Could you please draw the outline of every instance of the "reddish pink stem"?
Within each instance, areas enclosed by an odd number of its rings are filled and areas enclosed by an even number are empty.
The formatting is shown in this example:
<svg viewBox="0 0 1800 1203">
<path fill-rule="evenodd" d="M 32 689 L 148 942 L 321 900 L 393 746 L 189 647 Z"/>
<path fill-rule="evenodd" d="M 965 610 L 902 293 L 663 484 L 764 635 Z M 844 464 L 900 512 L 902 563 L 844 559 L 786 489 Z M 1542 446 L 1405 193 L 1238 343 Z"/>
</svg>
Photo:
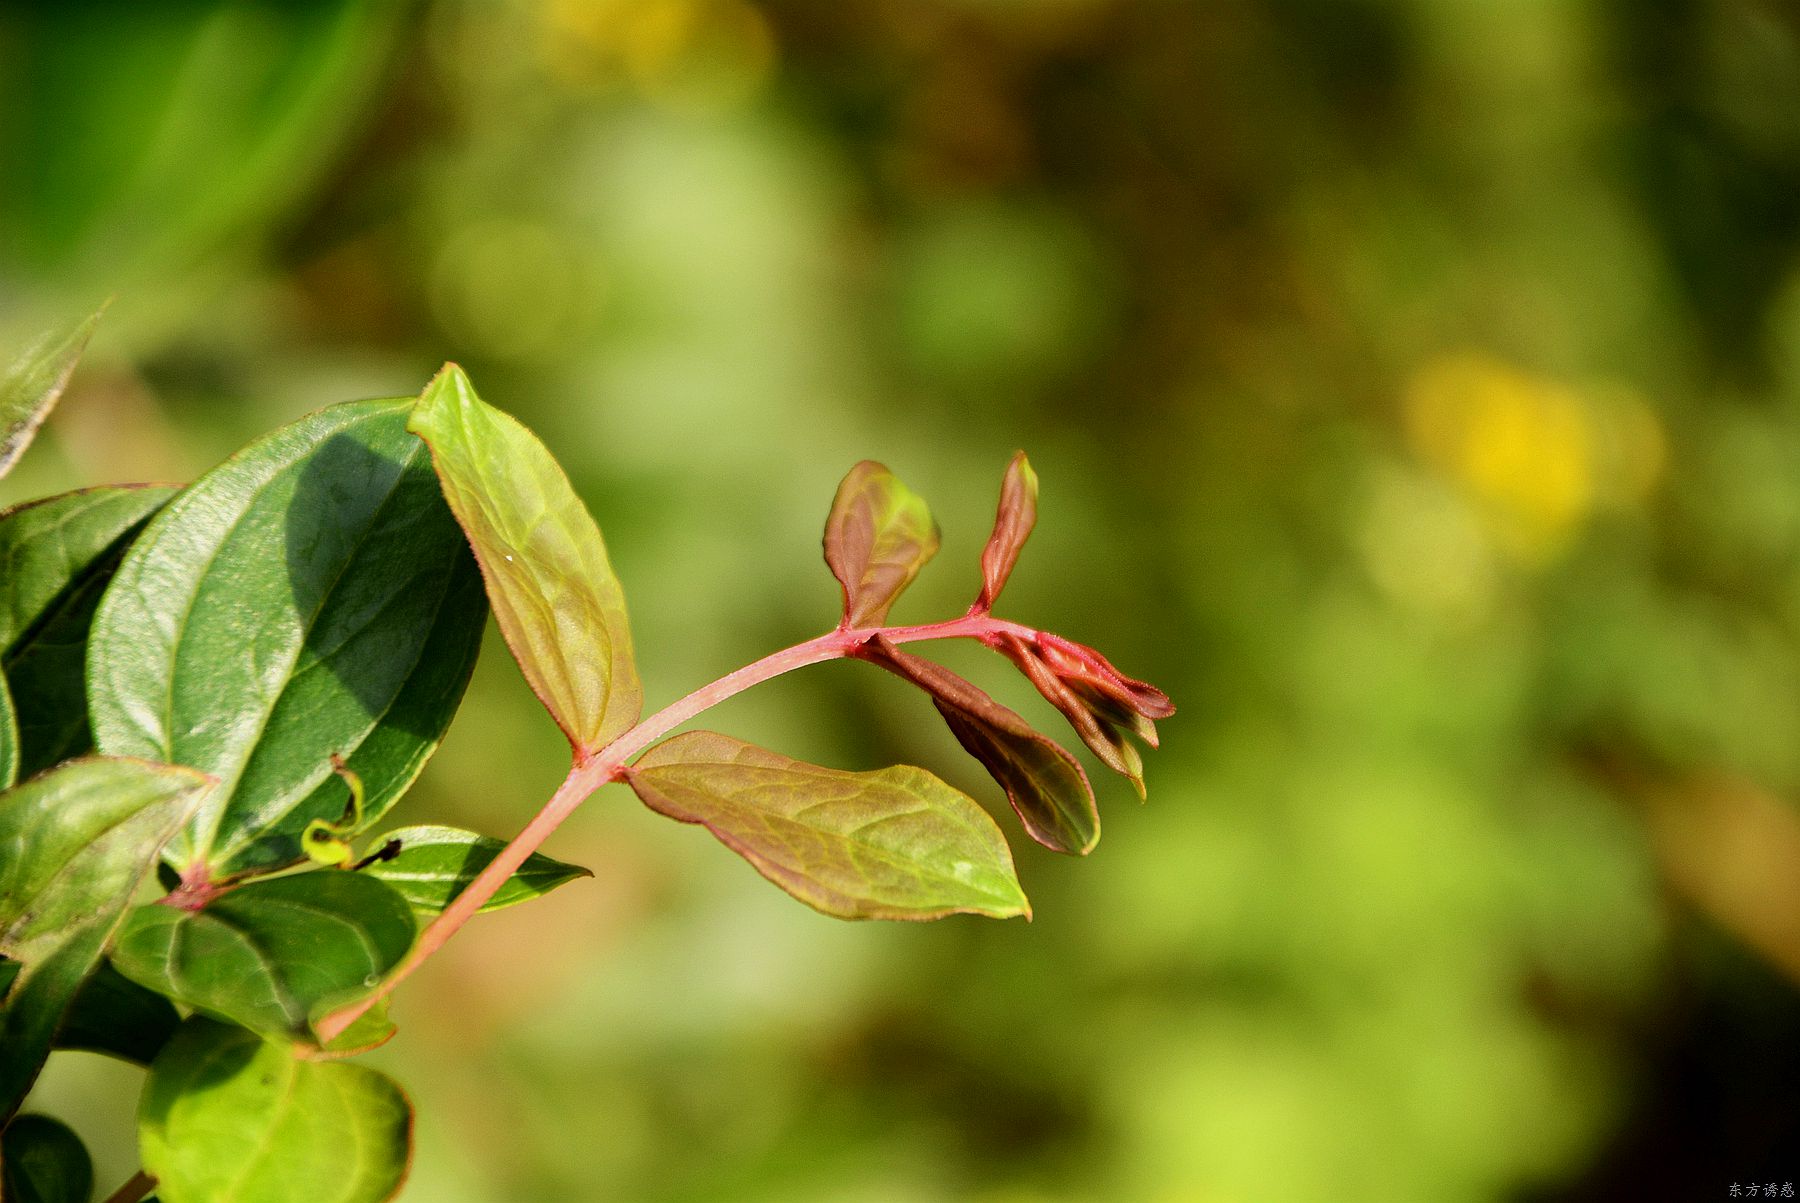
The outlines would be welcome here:
<svg viewBox="0 0 1800 1203">
<path fill-rule="evenodd" d="M 1030 639 L 1038 632 L 1023 625 L 972 612 L 964 617 L 940 623 L 906 627 L 841 628 L 762 658 L 692 692 L 623 733 L 604 748 L 577 758 L 569 774 L 541 810 L 422 933 L 407 957 L 371 996 L 327 1015 L 316 1026 L 321 1042 L 330 1042 L 421 965 L 485 904 L 564 820 L 600 787 L 619 778 L 630 760 L 682 724 L 715 705 L 751 687 L 798 668 L 847 656 L 880 634 L 893 643 L 954 638 L 986 638 L 1009 632 Z"/>
</svg>

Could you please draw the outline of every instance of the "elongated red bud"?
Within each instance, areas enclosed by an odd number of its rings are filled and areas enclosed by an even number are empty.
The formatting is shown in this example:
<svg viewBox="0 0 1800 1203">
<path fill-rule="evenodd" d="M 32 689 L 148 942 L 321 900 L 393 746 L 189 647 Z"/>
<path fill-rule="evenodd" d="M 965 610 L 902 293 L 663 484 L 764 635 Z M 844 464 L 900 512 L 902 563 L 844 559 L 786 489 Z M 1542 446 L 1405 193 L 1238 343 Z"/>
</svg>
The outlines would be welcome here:
<svg viewBox="0 0 1800 1203">
<path fill-rule="evenodd" d="M 1047 632 L 1040 632 L 1037 637 L 1037 646 L 1045 661 L 1057 675 L 1074 687 L 1084 684 L 1112 699 L 1119 705 L 1148 719 L 1165 719 L 1175 714 L 1175 707 L 1166 693 L 1148 683 L 1125 676 L 1095 649 Z"/>
<path fill-rule="evenodd" d="M 983 586 L 974 607 L 978 612 L 989 610 L 1006 582 L 1036 521 L 1038 484 L 1037 477 L 1024 452 L 1020 451 L 1014 455 L 1005 473 L 993 531 L 982 555 Z"/>
<path fill-rule="evenodd" d="M 1044 698 L 1061 711 L 1087 747 L 1109 768 L 1128 779 L 1142 799 L 1145 794 L 1142 758 L 1136 748 L 1126 740 L 1111 720 L 1054 673 L 1030 644 L 1014 635 L 1002 635 L 997 648 L 1020 668 Z"/>
</svg>

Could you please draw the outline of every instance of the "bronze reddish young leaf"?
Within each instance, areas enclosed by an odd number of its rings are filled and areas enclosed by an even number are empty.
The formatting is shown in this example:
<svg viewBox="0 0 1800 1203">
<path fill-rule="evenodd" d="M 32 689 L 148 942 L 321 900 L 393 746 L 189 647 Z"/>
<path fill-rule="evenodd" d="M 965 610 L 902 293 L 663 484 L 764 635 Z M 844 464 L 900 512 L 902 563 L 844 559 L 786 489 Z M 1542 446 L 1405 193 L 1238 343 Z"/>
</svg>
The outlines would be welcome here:
<svg viewBox="0 0 1800 1203">
<path fill-rule="evenodd" d="M 1044 697 L 1061 711 L 1086 745 L 1109 768 L 1130 780 L 1141 798 L 1145 796 L 1142 759 L 1137 749 L 1126 740 L 1110 718 L 1055 674 L 1029 643 L 1009 632 L 1000 637 L 996 647 L 1020 668 Z"/>
<path fill-rule="evenodd" d="M 1022 450 L 1015 454 L 1006 471 L 992 533 L 982 555 L 983 586 L 974 608 L 984 613 L 990 609 L 1007 580 L 1036 521 L 1038 484 L 1037 477 Z"/>
<path fill-rule="evenodd" d="M 1176 709 L 1166 693 L 1146 682 L 1125 676 L 1095 649 L 1048 632 L 1039 632 L 1036 638 L 1037 647 L 1049 667 L 1061 678 L 1077 689 L 1086 689 L 1108 698 L 1120 708 L 1151 720 L 1171 717 Z"/>
<path fill-rule="evenodd" d="M 1087 854 L 1099 840 L 1100 825 L 1091 785 L 1076 759 L 1018 715 L 963 678 L 933 661 L 905 652 L 882 636 L 865 645 L 857 654 L 893 672 L 929 693 L 950 729 L 966 750 L 984 765 L 1004 791 L 1030 837 L 1058 852 Z"/>
<path fill-rule="evenodd" d="M 1154 722 L 1137 711 L 1120 704 L 1117 700 L 1080 680 L 1072 682 L 1064 682 L 1068 688 L 1089 705 L 1095 713 L 1108 722 L 1129 731 L 1150 748 L 1159 748 L 1159 736 Z"/>
<path fill-rule="evenodd" d="M 815 909 L 841 918 L 931 919 L 962 911 L 1002 918 L 1030 913 L 1003 836 L 980 805 L 922 769 L 901 765 L 873 772 L 847 772 L 804 763 L 720 734 L 693 731 L 653 748 L 629 770 L 627 781 L 649 807 L 676 820 L 704 825 L 772 882 Z"/>
<path fill-rule="evenodd" d="M 839 485 L 823 537 L 825 559 L 843 588 L 845 625 L 851 627 L 875 626 L 884 622 L 891 604 L 939 549 L 939 530 L 925 502 L 882 464 L 865 460 L 854 467 Z"/>
<path fill-rule="evenodd" d="M 525 677 L 580 755 L 594 752 L 636 722 L 641 708 L 641 694 L 622 589 L 610 565 L 598 527 L 545 446 L 516 419 L 482 402 L 461 369 L 448 364 L 424 391 L 407 427 L 428 444 L 444 495 L 477 556 L 497 622 Z"/>
</svg>

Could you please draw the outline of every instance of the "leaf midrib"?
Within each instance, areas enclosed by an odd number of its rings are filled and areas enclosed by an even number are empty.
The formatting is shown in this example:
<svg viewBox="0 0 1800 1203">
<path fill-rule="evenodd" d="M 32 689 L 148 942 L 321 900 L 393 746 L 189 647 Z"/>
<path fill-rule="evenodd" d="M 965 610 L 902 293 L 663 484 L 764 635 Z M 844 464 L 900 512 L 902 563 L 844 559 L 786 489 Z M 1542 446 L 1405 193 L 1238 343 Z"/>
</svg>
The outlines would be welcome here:
<svg viewBox="0 0 1800 1203">
<path fill-rule="evenodd" d="M 297 1030 L 303 1028 L 309 1018 L 298 996 L 292 991 L 287 976 L 276 971 L 280 959 L 273 954 L 271 945 L 260 937 L 256 927 L 222 907 L 216 906 L 199 912 L 177 924 L 179 930 L 191 929 L 198 922 L 209 921 L 218 925 L 243 943 L 262 969 L 261 977 L 268 983 L 271 996 L 287 1021 Z M 385 959 L 364 930 L 349 918 L 324 908 L 295 899 L 261 897 L 253 900 L 256 906 L 294 910 L 338 924 L 352 932 L 368 963 L 367 972 L 376 972 Z M 180 972 L 181 963 L 172 944 L 170 952 L 171 975 Z"/>
<path fill-rule="evenodd" d="M 228 862 L 241 851 L 252 846 L 277 822 L 292 814 L 328 776 L 331 770 L 325 768 L 292 793 L 277 814 L 261 825 L 255 834 L 223 845 L 209 848 L 209 853 L 216 852 L 221 861 Z M 347 762 L 355 755 L 393 709 L 405 692 L 423 658 L 425 650 L 430 641 L 429 634 L 426 638 L 419 640 L 417 650 L 392 695 L 377 714 L 370 716 L 367 724 L 351 746 L 341 752 Z M 440 592 L 428 623 L 423 624 L 427 632 L 435 631 L 451 592 L 455 570 L 453 566 L 444 578 L 444 587 Z M 290 673 L 269 707 L 262 726 L 265 731 L 281 699 L 299 676 L 324 663 L 327 657 L 323 656 L 297 673 Z M 365 803 L 365 821 L 372 823 L 384 812 L 388 798 L 394 796 L 394 790 L 378 791 L 372 793 Z M 335 654 L 387 611 L 388 607 L 402 599 L 403 592 L 397 590 L 370 621 L 341 643 L 331 654 Z M 252 743 L 239 774 L 241 780 L 242 771 L 247 768 L 262 740 L 260 731 L 257 740 Z M 220 811 L 220 825 L 231 808 L 231 801 L 235 800 L 235 792 Z M 410 777 L 402 774 L 395 788 L 403 788 Z M 306 641 L 302 639 L 300 651 L 304 653 Z M 365 539 L 358 542 L 359 549 Z"/>
<path fill-rule="evenodd" d="M 760 809 L 721 794 L 683 783 L 674 783 L 677 789 L 723 801 L 728 807 L 776 826 L 790 827 L 811 836 L 843 841 L 851 850 L 861 850 L 902 875 L 956 886 L 973 894 L 1010 904 L 1014 901 L 1009 895 L 997 894 L 984 886 L 917 862 L 901 860 L 900 854 L 856 837 L 856 833 L 881 822 L 922 813 L 940 813 L 928 805 L 910 811 L 878 816 L 847 833 L 838 833 L 807 824 L 796 816 L 810 806 L 792 816 Z M 752 845 L 735 832 L 722 829 L 717 822 L 706 817 L 704 810 L 682 805 L 681 810 L 691 817 L 686 820 L 704 826 L 743 855 L 776 863 L 765 849 Z M 839 888 L 818 882 L 819 887 L 844 897 Z M 963 831 L 974 831 L 967 824 L 957 820 Z"/>
</svg>

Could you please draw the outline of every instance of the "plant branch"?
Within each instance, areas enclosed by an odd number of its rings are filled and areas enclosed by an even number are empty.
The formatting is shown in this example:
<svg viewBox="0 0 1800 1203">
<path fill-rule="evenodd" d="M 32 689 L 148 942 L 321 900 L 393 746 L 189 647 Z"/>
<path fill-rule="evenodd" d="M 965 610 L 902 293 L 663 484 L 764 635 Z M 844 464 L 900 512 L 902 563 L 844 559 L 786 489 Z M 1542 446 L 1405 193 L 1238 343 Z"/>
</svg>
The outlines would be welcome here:
<svg viewBox="0 0 1800 1203">
<path fill-rule="evenodd" d="M 106 1198 L 105 1203 L 138 1203 L 153 1191 L 156 1185 L 156 1180 L 140 1169 L 128 1181 Z"/>
<path fill-rule="evenodd" d="M 1038 633 L 1029 627 L 975 612 L 947 622 L 904 627 L 840 628 L 768 655 L 696 690 L 633 726 L 600 750 L 576 759 L 569 773 L 541 810 L 452 902 L 426 927 L 407 957 L 371 996 L 333 1012 L 315 1025 L 322 1044 L 333 1039 L 419 967 L 483 906 L 581 803 L 604 784 L 620 779 L 629 761 L 676 728 L 715 705 L 751 687 L 801 667 L 846 657 L 879 635 L 893 643 L 955 638 L 988 639 L 1007 632 L 1028 638 Z"/>
</svg>

